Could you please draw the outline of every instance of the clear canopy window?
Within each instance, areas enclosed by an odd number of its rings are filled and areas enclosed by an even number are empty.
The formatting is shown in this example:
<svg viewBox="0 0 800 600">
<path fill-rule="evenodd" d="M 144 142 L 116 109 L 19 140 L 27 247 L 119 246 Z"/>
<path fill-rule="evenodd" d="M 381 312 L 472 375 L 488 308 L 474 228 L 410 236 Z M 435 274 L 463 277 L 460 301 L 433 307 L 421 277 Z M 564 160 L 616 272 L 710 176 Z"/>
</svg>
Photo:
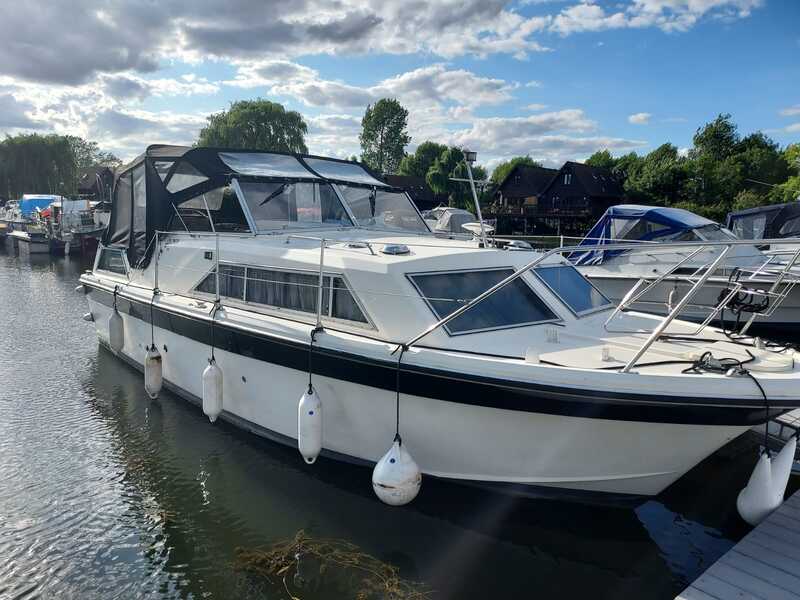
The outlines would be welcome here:
<svg viewBox="0 0 800 600">
<path fill-rule="evenodd" d="M 317 158 L 304 158 L 306 164 L 318 174 L 327 179 L 378 186 L 385 186 L 385 184 L 371 176 L 365 169 L 356 163 L 348 162 L 341 162 Z"/>
<path fill-rule="evenodd" d="M 533 271 L 553 293 L 577 315 L 612 305 L 609 300 L 571 265 L 557 265 L 537 268 Z"/>
<path fill-rule="evenodd" d="M 762 213 L 751 216 L 737 217 L 733 224 L 733 233 L 742 239 L 763 239 L 765 234 L 767 222 L 767 215 Z"/>
<path fill-rule="evenodd" d="M 518 278 L 448 323 L 444 327 L 450 335 L 454 335 L 521 326 L 556 320 L 557 316 L 525 281 Z M 513 273 L 513 269 L 493 269 L 487 270 L 414 274 L 408 276 L 438 320 L 444 318 Z"/>
<path fill-rule="evenodd" d="M 329 184 L 317 183 L 241 182 L 240 185 L 248 207 L 257 227 L 260 231 L 293 226 L 315 226 L 320 225 L 349 226 L 353 225 L 340 201 Z"/>
<path fill-rule="evenodd" d="M 429 232 L 428 227 L 418 213 L 405 193 L 395 192 L 372 188 L 367 188 L 342 185 L 337 187 L 360 226 L 371 228 L 412 231 L 417 232 Z"/>
<path fill-rule="evenodd" d="M 245 175 L 253 176 L 313 179 L 319 179 L 301 164 L 299 160 L 293 156 L 267 153 L 223 153 L 219 154 L 220 159 L 229 167 L 236 172 Z"/>
<path fill-rule="evenodd" d="M 176 193 L 194 185 L 201 183 L 209 179 L 197 170 L 187 161 L 180 162 L 167 183 L 167 190 L 172 193 Z"/>
</svg>

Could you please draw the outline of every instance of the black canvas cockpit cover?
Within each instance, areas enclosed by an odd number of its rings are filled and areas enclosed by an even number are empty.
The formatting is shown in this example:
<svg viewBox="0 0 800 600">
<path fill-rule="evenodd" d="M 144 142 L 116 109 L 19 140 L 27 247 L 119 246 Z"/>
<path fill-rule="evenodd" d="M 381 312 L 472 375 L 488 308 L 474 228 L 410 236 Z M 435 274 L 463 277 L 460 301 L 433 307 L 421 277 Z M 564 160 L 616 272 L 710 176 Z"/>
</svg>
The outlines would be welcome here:
<svg viewBox="0 0 800 600">
<path fill-rule="evenodd" d="M 164 231 L 181 204 L 200 195 L 228 184 L 232 176 L 283 181 L 327 181 L 365 187 L 382 187 L 392 189 L 362 165 L 341 160 L 282 153 L 269 153 L 244 150 L 156 145 L 150 147 L 121 171 L 116 179 L 110 221 L 103 240 L 104 244 L 124 247 L 127 251 L 130 266 L 145 268 L 149 260 L 151 242 L 157 231 Z M 291 171 L 277 172 L 256 168 L 270 155 L 275 156 L 292 157 L 298 166 Z M 223 161 L 220 156 L 224 156 L 229 160 Z"/>
</svg>

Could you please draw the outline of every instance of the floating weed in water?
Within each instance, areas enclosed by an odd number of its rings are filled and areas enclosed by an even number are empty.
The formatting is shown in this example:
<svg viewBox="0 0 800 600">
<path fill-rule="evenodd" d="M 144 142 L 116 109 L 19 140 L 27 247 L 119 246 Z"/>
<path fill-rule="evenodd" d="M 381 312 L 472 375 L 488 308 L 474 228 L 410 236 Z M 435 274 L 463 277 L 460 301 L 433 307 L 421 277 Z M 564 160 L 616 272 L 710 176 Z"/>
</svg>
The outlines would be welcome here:
<svg viewBox="0 0 800 600">
<path fill-rule="evenodd" d="M 293 539 L 278 542 L 264 549 L 236 548 L 236 567 L 263 576 L 274 585 L 279 578 L 290 600 L 309 600 L 315 598 L 352 598 L 356 600 L 431 600 L 434 592 L 421 583 L 408 581 L 400 577 L 398 568 L 361 551 L 357 545 L 340 539 L 312 538 L 301 529 Z"/>
</svg>

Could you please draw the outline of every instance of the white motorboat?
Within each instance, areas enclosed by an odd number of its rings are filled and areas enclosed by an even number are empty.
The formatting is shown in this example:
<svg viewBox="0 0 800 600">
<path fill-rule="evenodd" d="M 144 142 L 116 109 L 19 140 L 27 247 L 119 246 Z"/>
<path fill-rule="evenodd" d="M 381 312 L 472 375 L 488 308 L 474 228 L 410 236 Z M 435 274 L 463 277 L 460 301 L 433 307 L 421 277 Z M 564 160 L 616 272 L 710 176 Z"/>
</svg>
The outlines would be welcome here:
<svg viewBox="0 0 800 600">
<path fill-rule="evenodd" d="M 217 416 L 254 433 L 295 446 L 298 438 L 298 400 L 311 384 L 322 405 L 322 455 L 370 465 L 382 458 L 396 433 L 426 476 L 568 495 L 596 494 L 656 495 L 707 456 L 754 425 L 800 405 L 800 372 L 791 349 L 766 346 L 746 337 L 733 344 L 721 331 L 707 327 L 697 336 L 695 324 L 634 312 L 621 312 L 558 253 L 513 252 L 480 246 L 478 241 L 435 238 L 406 194 L 386 185 L 356 163 L 309 156 L 154 145 L 117 176 L 110 224 L 91 270 L 81 278 L 100 342 L 140 370 L 160 355 L 159 370 L 145 371 L 150 394 L 162 384 L 201 406 L 212 419 Z M 221 373 L 205 380 L 210 360 Z M 611 318 L 625 332 L 615 333 L 607 322 Z"/>
<path fill-rule="evenodd" d="M 739 330 L 749 323 L 748 333 L 783 339 L 796 338 L 800 332 L 800 289 L 798 285 L 798 252 L 781 258 L 764 253 L 746 240 L 740 242 L 731 231 L 708 219 L 682 209 L 635 205 L 621 205 L 610 207 L 581 242 L 581 250 L 571 253 L 569 258 L 589 280 L 614 302 L 620 302 L 641 279 L 649 277 L 652 283 L 635 296 L 636 301 L 629 304 L 632 308 L 658 314 L 666 314 L 722 251 L 727 253 L 718 268 L 681 314 L 681 318 L 699 322 L 711 317 L 714 323 L 722 322 L 726 328 Z M 614 242 L 637 242 L 639 247 L 612 248 Z M 726 305 L 720 306 L 720 300 L 735 288 L 739 288 Z M 726 242 L 733 243 L 726 251 Z"/>
</svg>

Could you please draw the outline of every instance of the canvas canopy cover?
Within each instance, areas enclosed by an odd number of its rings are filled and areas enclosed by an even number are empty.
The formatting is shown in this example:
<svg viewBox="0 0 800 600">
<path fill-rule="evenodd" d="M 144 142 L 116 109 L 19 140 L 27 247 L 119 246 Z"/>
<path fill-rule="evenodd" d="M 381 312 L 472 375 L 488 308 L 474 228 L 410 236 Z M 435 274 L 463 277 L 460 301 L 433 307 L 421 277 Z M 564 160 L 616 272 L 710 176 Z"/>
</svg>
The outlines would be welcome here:
<svg viewBox="0 0 800 600">
<path fill-rule="evenodd" d="M 800 201 L 783 204 L 765 206 L 729 213 L 727 217 L 727 228 L 742 239 L 751 239 L 758 240 L 762 239 L 796 237 L 800 236 Z"/>
<path fill-rule="evenodd" d="M 608 209 L 578 245 L 590 247 L 623 240 L 649 242 L 670 240 L 679 237 L 686 232 L 710 226 L 720 228 L 715 222 L 683 209 L 637 205 L 616 205 Z M 626 250 L 588 250 L 584 252 L 574 252 L 569 257 L 573 263 L 583 265 L 600 263 L 605 259 L 623 254 Z"/>
<path fill-rule="evenodd" d="M 62 197 L 58 195 L 28 194 L 25 194 L 19 202 L 20 213 L 25 217 L 29 217 L 35 213 L 35 212 L 44 210 L 50 206 L 53 202 L 61 201 Z"/>
<path fill-rule="evenodd" d="M 457 208 L 447 208 L 439 216 L 434 229 L 436 232 L 465 233 L 465 231 L 462 227 L 464 224 L 476 221 L 476 217 L 470 212 L 466 210 Z"/>
<path fill-rule="evenodd" d="M 362 187 L 392 189 L 359 163 L 314 156 L 283 153 L 211 148 L 196 148 L 162 145 L 153 145 L 123 169 L 115 179 L 110 221 L 103 240 L 104 245 L 123 246 L 127 251 L 130 264 L 144 266 L 149 259 L 147 248 L 156 231 L 165 229 L 179 206 L 230 183 L 232 179 L 289 182 L 330 182 Z"/>
</svg>

